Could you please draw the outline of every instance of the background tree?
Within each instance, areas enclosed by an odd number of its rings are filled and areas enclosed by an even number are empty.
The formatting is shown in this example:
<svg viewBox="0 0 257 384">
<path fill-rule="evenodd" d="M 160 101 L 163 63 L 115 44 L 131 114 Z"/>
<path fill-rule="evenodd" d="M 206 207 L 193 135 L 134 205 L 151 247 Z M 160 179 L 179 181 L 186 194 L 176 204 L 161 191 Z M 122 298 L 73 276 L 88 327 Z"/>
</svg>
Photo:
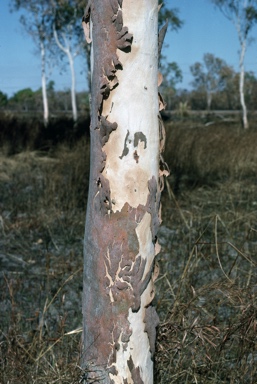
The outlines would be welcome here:
<svg viewBox="0 0 257 384">
<path fill-rule="evenodd" d="M 219 91 L 218 95 L 219 96 L 215 98 L 217 107 L 214 108 L 219 109 L 236 110 L 240 109 L 240 105 L 238 89 L 239 76 L 231 66 L 226 65 L 221 68 L 220 73 L 223 85 L 222 90 Z"/>
<path fill-rule="evenodd" d="M 47 45 L 49 44 L 50 28 L 50 19 L 51 13 L 49 9 L 49 2 L 44 0 L 11 0 L 12 8 L 14 10 L 24 10 L 26 13 L 22 15 L 20 19 L 21 23 L 26 31 L 32 38 L 34 41 L 38 51 L 40 52 L 41 60 L 41 80 L 42 88 L 43 110 L 43 116 L 45 124 L 47 124 L 49 117 L 49 111 L 47 93 L 47 88 L 46 90 L 47 82 L 46 70 L 47 52 Z"/>
<path fill-rule="evenodd" d="M 76 80 L 74 64 L 74 59 L 82 52 L 85 45 L 85 40 L 81 32 L 81 22 L 85 6 L 85 1 L 65 0 L 52 0 L 53 8 L 53 32 L 56 44 L 64 55 L 67 57 L 71 74 L 71 102 L 74 122 L 77 120 L 76 84 Z"/>
<path fill-rule="evenodd" d="M 16 110 L 20 112 L 29 112 L 33 110 L 35 110 L 35 94 L 32 90 L 31 88 L 26 88 L 16 92 L 9 100 L 9 107 Z"/>
<path fill-rule="evenodd" d="M 243 125 L 246 130 L 249 127 L 247 113 L 247 109 L 245 101 L 245 88 L 244 90 L 245 82 L 245 70 L 244 65 L 245 55 L 247 47 L 250 42 L 250 33 L 257 21 L 257 0 L 211 0 L 222 12 L 230 21 L 232 21 L 236 28 L 240 45 L 240 51 L 239 66 L 240 70 L 239 87 L 240 101 L 243 112 Z"/>
<path fill-rule="evenodd" d="M 160 90 L 167 104 L 167 108 L 170 109 L 172 108 L 172 99 L 175 94 L 175 86 L 183 80 L 182 72 L 176 62 L 168 62 L 166 56 L 160 53 L 159 57 L 160 69 L 163 79 Z M 159 8 L 159 14 L 158 21 L 159 29 L 174 31 L 178 31 L 183 25 L 183 21 L 179 17 L 179 10 L 176 8 L 167 8 L 167 1 L 158 0 Z M 168 44 L 164 44 L 164 48 L 168 48 Z"/>
<path fill-rule="evenodd" d="M 171 110 L 174 103 L 171 102 L 174 98 L 176 91 L 176 85 L 180 82 L 181 82 L 183 78 L 181 69 L 179 67 L 176 62 L 166 62 L 165 60 L 161 60 L 160 67 L 160 71 L 162 75 L 163 79 L 160 89 L 162 95 L 167 105 L 166 108 Z"/>
<path fill-rule="evenodd" d="M 90 180 L 85 235 L 84 264 L 83 325 L 84 339 L 83 363 L 86 377 L 88 382 L 149 384 L 153 383 L 153 357 L 155 342 L 155 329 L 158 322 L 158 317 L 152 305 L 154 293 L 153 283 L 157 272 L 154 260 L 159 248 L 156 237 L 159 224 L 160 193 L 159 152 L 163 144 L 163 137 L 158 136 L 162 125 L 158 117 L 159 110 L 158 89 L 158 40 L 158 0 L 94 0 L 88 4 L 84 20 L 87 40 L 92 38 L 93 50 L 91 121 L 91 161 Z M 89 35 L 89 18 L 92 22 L 92 36 Z"/>
<path fill-rule="evenodd" d="M 1 91 L 0 92 L 0 108 L 6 107 L 8 103 L 8 98 L 7 94 L 6 94 Z"/>
<path fill-rule="evenodd" d="M 167 1 L 158 0 L 159 8 L 160 6 L 158 19 L 159 29 L 167 22 L 168 22 L 168 28 L 173 31 L 178 31 L 183 25 L 183 21 L 180 19 L 179 14 L 179 10 L 176 8 L 169 8 L 167 5 Z"/>
<path fill-rule="evenodd" d="M 246 88 L 245 96 L 246 102 L 248 106 L 248 108 L 252 110 L 256 110 L 257 88 L 257 79 L 252 71 L 250 71 L 245 73 L 245 90 Z"/>
<path fill-rule="evenodd" d="M 224 69 L 228 67 L 225 61 L 221 59 L 216 57 L 212 54 L 206 53 L 203 58 L 203 63 L 197 62 L 191 66 L 190 65 L 190 70 L 194 78 L 192 84 L 195 89 L 199 89 L 206 94 L 206 98 L 207 110 L 210 110 L 213 96 L 214 93 L 223 89 L 225 85 Z"/>
</svg>

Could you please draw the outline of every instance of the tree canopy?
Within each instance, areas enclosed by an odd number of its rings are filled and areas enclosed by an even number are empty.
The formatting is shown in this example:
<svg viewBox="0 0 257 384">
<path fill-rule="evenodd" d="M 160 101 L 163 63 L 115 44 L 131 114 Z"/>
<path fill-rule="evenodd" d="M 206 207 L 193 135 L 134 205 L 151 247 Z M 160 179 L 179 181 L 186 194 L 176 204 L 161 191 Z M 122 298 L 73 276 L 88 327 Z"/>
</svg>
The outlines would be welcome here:
<svg viewBox="0 0 257 384">
<path fill-rule="evenodd" d="M 225 16 L 235 24 L 238 34 L 240 41 L 248 38 L 250 32 L 254 25 L 257 21 L 257 0 L 211 0 L 222 12 Z"/>
<path fill-rule="evenodd" d="M 247 113 L 247 109 L 245 101 L 245 70 L 244 65 L 245 55 L 247 47 L 251 40 L 250 32 L 254 26 L 257 22 L 257 0 L 211 0 L 222 12 L 235 26 L 237 33 L 240 45 L 240 50 L 239 65 L 240 69 L 239 86 L 240 101 L 243 113 L 243 125 L 245 129 L 249 126 L 248 122 Z"/>
</svg>

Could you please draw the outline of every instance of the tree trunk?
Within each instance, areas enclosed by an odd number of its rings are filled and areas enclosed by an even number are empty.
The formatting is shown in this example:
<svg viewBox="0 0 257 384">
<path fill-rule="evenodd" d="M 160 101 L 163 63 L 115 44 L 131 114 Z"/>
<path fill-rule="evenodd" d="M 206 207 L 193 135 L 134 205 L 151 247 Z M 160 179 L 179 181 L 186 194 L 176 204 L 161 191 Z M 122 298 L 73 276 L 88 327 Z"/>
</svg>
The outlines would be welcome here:
<svg viewBox="0 0 257 384">
<path fill-rule="evenodd" d="M 64 47 L 60 41 L 55 27 L 54 26 L 53 30 L 56 43 L 60 50 L 61 50 L 67 55 L 69 63 L 71 74 L 71 102 L 72 106 L 73 120 L 77 122 L 77 112 L 76 93 L 76 82 L 74 66 L 74 57 L 72 54 L 71 49 L 67 41 L 65 34 L 63 32 L 63 39 L 66 45 Z"/>
<path fill-rule="evenodd" d="M 87 44 L 85 48 L 86 61 L 87 65 L 87 70 L 86 79 L 88 88 L 89 98 L 90 100 L 91 98 L 91 63 L 90 59 L 91 55 L 91 45 Z"/>
<path fill-rule="evenodd" d="M 212 98 L 212 93 L 209 91 L 207 91 L 207 111 L 209 112 L 211 108 Z"/>
<path fill-rule="evenodd" d="M 47 125 L 48 124 L 49 116 L 48 99 L 47 96 L 46 81 L 45 62 L 45 49 L 44 42 L 42 41 L 40 42 L 41 52 L 41 79 L 42 89 L 43 109 L 43 116 L 45 125 Z"/>
<path fill-rule="evenodd" d="M 244 88 L 244 79 L 245 75 L 244 64 L 244 60 L 246 49 L 246 41 L 242 41 L 241 44 L 240 63 L 240 75 L 239 84 L 240 102 L 242 107 L 243 115 L 243 125 L 244 129 L 248 129 L 249 127 L 247 115 L 247 108 L 245 103 Z"/>
<path fill-rule="evenodd" d="M 92 94 L 91 117 L 91 169 L 85 233 L 84 256 L 83 329 L 83 354 L 82 361 L 85 381 L 106 384 L 135 383 L 153 383 L 153 357 L 158 317 L 152 303 L 154 295 L 154 280 L 159 272 L 154 259 L 160 248 L 157 241 L 157 232 L 160 222 L 160 174 L 159 168 L 160 156 L 160 134 L 159 130 L 158 69 L 158 0 L 90 0 L 84 18 L 87 30 L 90 18 L 92 33 Z"/>
<path fill-rule="evenodd" d="M 73 120 L 76 121 L 77 121 L 78 115 L 77 111 L 76 94 L 76 80 L 74 66 L 74 60 L 70 50 L 67 50 L 67 56 L 68 56 L 71 73 L 71 100 L 72 106 Z"/>
</svg>

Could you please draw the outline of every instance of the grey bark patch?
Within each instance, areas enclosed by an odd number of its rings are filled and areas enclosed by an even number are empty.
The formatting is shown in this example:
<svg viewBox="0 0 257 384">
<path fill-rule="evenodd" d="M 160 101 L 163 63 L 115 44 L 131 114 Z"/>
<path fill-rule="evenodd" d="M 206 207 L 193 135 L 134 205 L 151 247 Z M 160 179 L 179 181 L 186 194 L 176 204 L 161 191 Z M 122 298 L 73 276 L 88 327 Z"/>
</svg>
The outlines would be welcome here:
<svg viewBox="0 0 257 384">
<path fill-rule="evenodd" d="M 144 143 L 144 149 L 148 148 L 147 147 L 147 139 L 145 135 L 141 132 L 136 132 L 134 135 L 134 147 L 136 148 L 138 145 L 140 141 Z"/>
<path fill-rule="evenodd" d="M 158 38 L 158 56 L 159 60 L 160 60 L 162 48 L 164 40 L 168 27 L 168 19 L 164 25 L 163 25 L 159 31 Z"/>
<path fill-rule="evenodd" d="M 132 359 L 130 356 L 130 359 L 128 361 L 128 366 L 131 373 L 132 378 L 133 382 L 133 383 L 138 384 L 144 384 L 143 380 L 142 379 L 140 374 L 140 370 L 139 367 L 135 367 Z"/>
<path fill-rule="evenodd" d="M 117 123 L 112 123 L 107 120 L 107 118 L 102 116 L 100 119 L 101 124 L 100 127 L 100 131 L 101 137 L 100 135 L 101 145 L 104 146 L 106 144 L 112 131 L 116 130 L 118 126 Z"/>
<path fill-rule="evenodd" d="M 118 0 L 110 0 L 110 5 L 111 3 L 112 10 L 114 14 L 118 14 L 117 13 L 119 9 L 119 5 L 117 1 Z"/>
<path fill-rule="evenodd" d="M 138 311 L 141 304 L 141 295 L 151 278 L 151 271 L 143 278 L 146 262 L 139 254 L 139 245 L 136 230 L 138 224 L 143 218 L 147 209 L 144 205 L 133 209 L 127 202 L 121 211 L 112 212 L 108 215 L 98 211 L 99 207 L 98 200 L 102 198 L 99 192 L 94 200 L 94 208 L 89 214 L 86 232 L 87 241 L 85 247 L 84 288 L 87 293 L 84 297 L 84 307 L 89 309 L 84 312 L 86 347 L 87 361 L 96 361 L 98 365 L 105 364 L 108 360 L 112 365 L 116 360 L 116 352 L 120 347 L 120 334 L 124 350 L 132 332 L 128 318 L 129 308 L 133 311 Z M 115 348 L 112 347 L 115 342 Z"/>
<path fill-rule="evenodd" d="M 149 212 L 152 216 L 151 225 L 152 238 L 155 243 L 157 239 L 158 228 L 159 229 L 161 221 L 159 216 L 160 202 L 160 192 L 157 181 L 153 176 L 152 179 L 148 181 L 148 185 L 149 191 L 147 206 L 149 207 Z"/>
<path fill-rule="evenodd" d="M 128 155 L 129 151 L 129 149 L 127 145 L 127 141 L 129 136 L 129 132 L 128 130 L 124 141 L 124 146 L 121 156 L 119 156 L 120 159 L 124 158 L 123 157 Z"/>
<path fill-rule="evenodd" d="M 151 304 L 150 306 L 146 308 L 145 313 L 145 320 L 144 318 L 145 324 L 145 332 L 147 333 L 149 340 L 151 356 L 153 359 L 153 357 L 155 350 L 156 330 L 156 328 L 159 324 L 159 318 L 155 309 Z"/>
</svg>

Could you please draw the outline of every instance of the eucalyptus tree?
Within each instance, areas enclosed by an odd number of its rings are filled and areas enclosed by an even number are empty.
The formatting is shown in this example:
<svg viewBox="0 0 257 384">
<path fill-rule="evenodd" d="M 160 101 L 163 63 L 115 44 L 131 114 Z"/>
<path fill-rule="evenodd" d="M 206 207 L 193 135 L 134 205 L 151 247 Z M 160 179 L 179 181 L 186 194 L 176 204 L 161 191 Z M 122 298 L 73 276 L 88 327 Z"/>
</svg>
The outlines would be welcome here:
<svg viewBox="0 0 257 384">
<path fill-rule="evenodd" d="M 201 89 L 206 95 L 207 109 L 210 110 L 212 101 L 213 95 L 219 91 L 223 90 L 225 86 L 225 75 L 226 71 L 225 70 L 228 66 L 225 61 L 221 59 L 216 57 L 213 54 L 207 53 L 203 57 L 203 63 L 197 62 L 190 66 L 190 70 L 194 79 L 192 84 L 195 89 Z"/>
<path fill-rule="evenodd" d="M 160 88 L 161 93 L 163 96 L 167 105 L 166 106 L 167 110 L 172 108 L 172 97 L 174 97 L 176 90 L 176 85 L 182 81 L 183 79 L 182 72 L 177 63 L 175 62 L 168 62 L 165 60 L 161 60 L 160 63 L 160 69 L 163 79 Z"/>
<path fill-rule="evenodd" d="M 84 45 L 85 47 L 85 41 L 81 32 L 81 21 L 84 11 L 86 1 L 66 0 L 52 0 L 53 15 L 53 35 L 57 45 L 63 54 L 67 57 L 70 69 L 71 77 L 71 102 L 74 122 L 77 120 L 76 84 L 76 74 L 74 66 L 74 60 L 81 52 Z"/>
<path fill-rule="evenodd" d="M 87 41 L 92 42 L 91 59 L 92 67 L 91 130 L 91 169 L 85 233 L 84 259 L 83 328 L 83 364 L 84 382 L 111 384 L 125 383 L 138 384 L 153 382 L 153 358 L 158 317 L 152 303 L 154 295 L 154 281 L 158 273 L 155 257 L 160 248 L 157 239 L 157 233 L 160 222 L 160 193 L 163 185 L 162 178 L 167 171 L 162 160 L 161 153 L 164 143 L 163 125 L 159 113 L 163 103 L 158 95 L 158 22 L 158 0 L 90 0 L 87 6 L 83 22 Z"/>
<path fill-rule="evenodd" d="M 46 73 L 47 53 L 47 46 L 49 43 L 49 31 L 51 23 L 51 13 L 49 7 L 49 1 L 45 0 L 11 0 L 11 8 L 16 11 L 21 10 L 26 11 L 20 16 L 20 21 L 26 31 L 32 38 L 36 45 L 37 49 L 40 53 L 41 61 L 41 82 L 42 88 L 43 110 L 43 116 L 45 124 L 47 124 L 49 119 L 49 110 L 47 92 L 47 77 Z"/>
<path fill-rule="evenodd" d="M 239 87 L 240 101 L 243 112 L 243 125 L 246 130 L 249 126 L 247 114 L 247 109 L 245 101 L 245 69 L 244 64 L 246 51 L 251 39 L 251 35 L 250 34 L 253 28 L 257 21 L 257 0 L 211 0 L 222 12 L 234 25 L 236 29 L 240 45 L 239 66 L 240 70 Z"/>
</svg>

